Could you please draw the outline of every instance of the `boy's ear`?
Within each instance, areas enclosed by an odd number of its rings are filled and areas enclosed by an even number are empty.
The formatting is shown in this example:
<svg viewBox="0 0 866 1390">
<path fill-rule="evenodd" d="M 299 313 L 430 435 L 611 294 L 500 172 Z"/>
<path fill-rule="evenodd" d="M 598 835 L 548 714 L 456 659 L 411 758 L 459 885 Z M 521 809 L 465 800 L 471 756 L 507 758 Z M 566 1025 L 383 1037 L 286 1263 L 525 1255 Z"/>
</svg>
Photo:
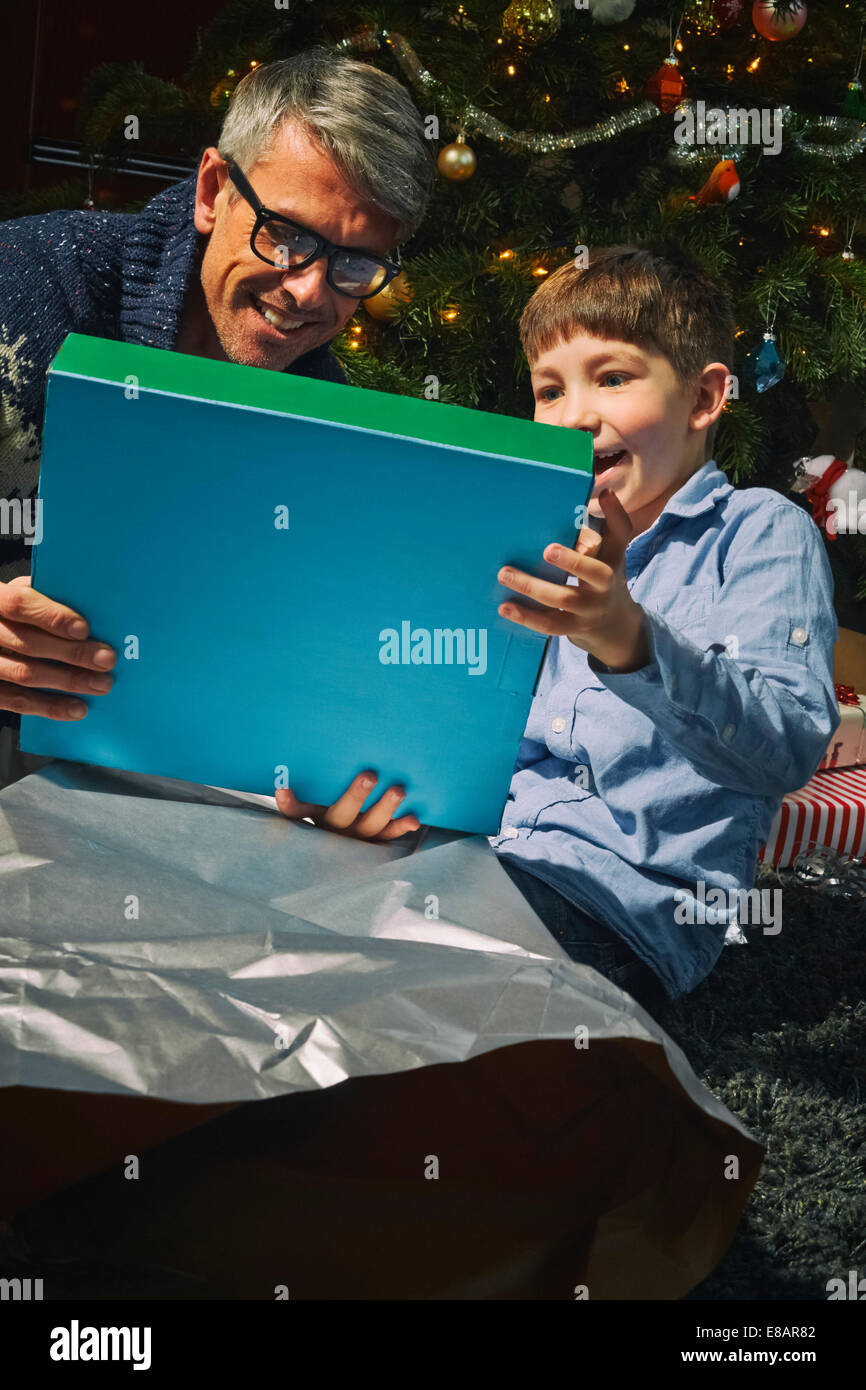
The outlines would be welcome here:
<svg viewBox="0 0 866 1390">
<path fill-rule="evenodd" d="M 716 421 L 724 409 L 727 397 L 727 385 L 730 374 L 728 367 L 719 361 L 706 366 L 696 384 L 693 409 L 690 419 L 691 426 L 696 431 L 709 429 Z"/>
</svg>

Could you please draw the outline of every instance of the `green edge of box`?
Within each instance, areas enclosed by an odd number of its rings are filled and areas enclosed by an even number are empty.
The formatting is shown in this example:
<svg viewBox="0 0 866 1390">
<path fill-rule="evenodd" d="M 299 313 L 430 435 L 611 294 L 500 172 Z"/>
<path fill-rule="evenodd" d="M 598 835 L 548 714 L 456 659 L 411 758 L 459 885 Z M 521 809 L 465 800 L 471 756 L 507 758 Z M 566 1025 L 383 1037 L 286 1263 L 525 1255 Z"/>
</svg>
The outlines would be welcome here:
<svg viewBox="0 0 866 1390">
<path fill-rule="evenodd" d="M 340 423 L 351 427 L 421 439 L 430 442 L 592 474 L 592 441 L 589 433 L 439 402 L 422 402 L 414 398 L 188 355 L 70 332 L 51 364 L 50 371 L 99 379 L 123 385 L 130 374 L 136 376 L 138 389 L 159 391 Z M 428 407 L 421 425 L 419 407 Z"/>
</svg>

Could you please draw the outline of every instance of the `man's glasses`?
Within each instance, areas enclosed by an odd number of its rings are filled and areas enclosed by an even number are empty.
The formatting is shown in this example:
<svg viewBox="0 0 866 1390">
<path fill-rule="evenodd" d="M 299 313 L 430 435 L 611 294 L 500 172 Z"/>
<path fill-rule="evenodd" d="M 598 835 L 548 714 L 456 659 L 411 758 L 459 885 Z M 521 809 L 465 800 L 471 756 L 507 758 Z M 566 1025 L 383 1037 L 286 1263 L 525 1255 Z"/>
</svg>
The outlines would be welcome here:
<svg viewBox="0 0 866 1390">
<path fill-rule="evenodd" d="M 349 297 L 361 300 L 379 293 L 403 269 L 398 251 L 396 263 L 361 251 L 339 247 L 311 230 L 272 211 L 263 206 L 242 171 L 232 161 L 227 161 L 229 176 L 241 195 L 254 211 L 255 220 L 250 239 L 250 248 L 256 256 L 268 264 L 287 271 L 301 269 L 326 254 L 328 258 L 327 281 L 334 290 Z"/>
</svg>

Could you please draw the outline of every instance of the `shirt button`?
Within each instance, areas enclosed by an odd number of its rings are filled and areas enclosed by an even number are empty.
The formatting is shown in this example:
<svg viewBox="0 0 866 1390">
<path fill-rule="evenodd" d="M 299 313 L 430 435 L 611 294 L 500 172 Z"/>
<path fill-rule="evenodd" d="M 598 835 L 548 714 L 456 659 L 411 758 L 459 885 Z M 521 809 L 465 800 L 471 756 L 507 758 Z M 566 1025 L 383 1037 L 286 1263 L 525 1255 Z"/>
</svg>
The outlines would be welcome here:
<svg viewBox="0 0 866 1390">
<path fill-rule="evenodd" d="M 552 728 L 554 732 L 561 733 L 565 728 L 565 719 L 561 717 L 557 717 L 552 722 Z"/>
<path fill-rule="evenodd" d="M 808 633 L 805 628 L 798 627 L 793 630 L 791 635 L 793 642 L 799 645 L 803 645 L 807 640 Z"/>
<path fill-rule="evenodd" d="M 726 742 L 730 742 L 736 734 L 736 726 L 730 723 L 723 728 L 721 738 Z"/>
<path fill-rule="evenodd" d="M 513 827 L 506 827 L 502 832 L 503 837 L 511 839 L 519 837 L 519 832 L 517 828 Z"/>
</svg>

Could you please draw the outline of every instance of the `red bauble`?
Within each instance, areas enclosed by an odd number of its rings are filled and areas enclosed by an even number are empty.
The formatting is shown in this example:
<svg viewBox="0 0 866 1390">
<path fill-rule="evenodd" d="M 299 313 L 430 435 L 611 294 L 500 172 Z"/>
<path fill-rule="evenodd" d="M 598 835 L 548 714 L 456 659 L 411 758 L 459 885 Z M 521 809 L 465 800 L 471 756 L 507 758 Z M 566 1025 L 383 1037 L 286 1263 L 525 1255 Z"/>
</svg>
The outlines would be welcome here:
<svg viewBox="0 0 866 1390">
<path fill-rule="evenodd" d="M 679 105 L 685 90 L 685 82 L 677 67 L 675 60 L 668 59 L 646 82 L 646 93 L 664 114 L 672 112 Z"/>
<path fill-rule="evenodd" d="M 756 30 L 764 37 L 772 41 L 782 41 L 796 36 L 804 26 L 807 16 L 807 8 L 804 0 L 800 0 L 798 9 L 786 18 L 777 17 L 773 0 L 754 0 L 752 15 L 752 22 Z"/>
<path fill-rule="evenodd" d="M 731 29 L 741 16 L 743 7 L 743 0 L 714 0 L 713 10 L 715 19 L 721 32 L 725 32 Z"/>
</svg>

